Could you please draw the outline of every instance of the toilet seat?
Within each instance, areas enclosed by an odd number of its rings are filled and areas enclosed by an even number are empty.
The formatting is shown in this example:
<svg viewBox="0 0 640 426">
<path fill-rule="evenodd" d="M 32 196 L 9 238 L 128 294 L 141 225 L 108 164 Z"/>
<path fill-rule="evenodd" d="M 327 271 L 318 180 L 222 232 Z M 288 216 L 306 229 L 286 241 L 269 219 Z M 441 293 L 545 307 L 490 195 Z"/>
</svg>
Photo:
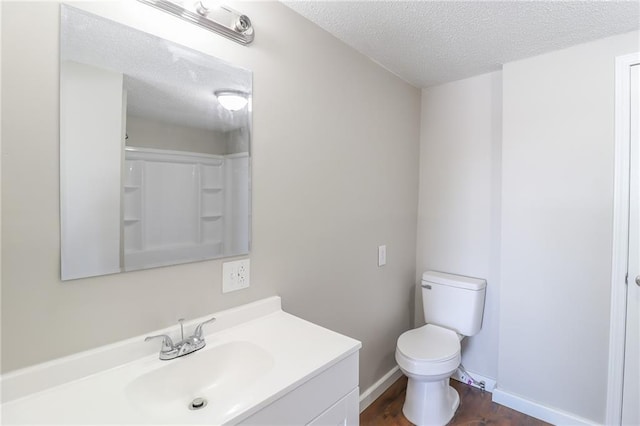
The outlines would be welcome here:
<svg viewBox="0 0 640 426">
<path fill-rule="evenodd" d="M 459 366 L 461 359 L 461 348 L 459 338 L 456 332 L 436 325 L 428 324 L 419 328 L 407 331 L 399 337 L 396 350 L 396 360 L 401 369 L 416 375 L 437 375 L 452 372 Z"/>
</svg>

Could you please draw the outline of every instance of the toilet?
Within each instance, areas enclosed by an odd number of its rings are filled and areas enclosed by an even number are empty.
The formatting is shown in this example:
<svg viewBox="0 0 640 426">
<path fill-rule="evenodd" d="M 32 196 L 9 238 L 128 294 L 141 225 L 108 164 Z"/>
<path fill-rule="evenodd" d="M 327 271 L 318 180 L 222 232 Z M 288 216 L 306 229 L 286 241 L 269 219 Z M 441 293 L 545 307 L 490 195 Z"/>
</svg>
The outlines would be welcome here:
<svg viewBox="0 0 640 426">
<path fill-rule="evenodd" d="M 405 402 L 403 406 L 403 413 L 408 420 L 417 425 L 441 426 L 450 421 L 459 405 L 460 401 L 458 393 L 449 384 L 449 378 L 457 369 L 461 362 L 461 348 L 460 341 L 466 336 L 473 336 L 481 329 L 484 307 L 486 280 L 433 271 L 423 272 L 421 284 L 423 307 L 426 325 L 405 332 L 398 338 L 395 357 L 399 367 L 408 378 Z"/>
</svg>

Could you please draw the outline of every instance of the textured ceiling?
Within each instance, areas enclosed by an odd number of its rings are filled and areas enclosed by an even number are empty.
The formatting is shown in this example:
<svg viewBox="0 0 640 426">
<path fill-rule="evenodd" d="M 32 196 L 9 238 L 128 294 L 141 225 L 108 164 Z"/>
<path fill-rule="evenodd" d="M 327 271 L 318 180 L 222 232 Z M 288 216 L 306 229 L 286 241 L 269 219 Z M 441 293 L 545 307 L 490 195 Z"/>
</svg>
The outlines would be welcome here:
<svg viewBox="0 0 640 426">
<path fill-rule="evenodd" d="M 637 30 L 640 26 L 640 1 L 520 1 L 320 1 L 283 1 L 286 5 L 376 62 L 415 86 L 424 87 L 464 78 L 500 69 L 502 64 L 616 34 Z"/>
<path fill-rule="evenodd" d="M 124 74 L 124 87 L 127 91 L 127 112 L 133 115 L 186 126 L 211 130 L 228 131 L 245 126 L 248 119 L 246 109 L 232 113 L 223 108 L 217 101 L 213 91 L 224 89 L 238 90 L 251 94 L 252 86 L 252 72 L 230 65 L 218 59 L 168 41 L 72 7 L 64 6 L 61 13 L 60 55 L 62 60 L 69 60 Z"/>
</svg>

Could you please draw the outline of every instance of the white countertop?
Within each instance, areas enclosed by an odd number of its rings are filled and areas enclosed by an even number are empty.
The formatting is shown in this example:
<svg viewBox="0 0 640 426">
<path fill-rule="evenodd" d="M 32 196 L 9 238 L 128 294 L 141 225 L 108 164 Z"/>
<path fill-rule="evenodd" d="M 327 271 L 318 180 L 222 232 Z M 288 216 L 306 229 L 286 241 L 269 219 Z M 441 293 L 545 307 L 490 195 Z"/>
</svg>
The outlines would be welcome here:
<svg viewBox="0 0 640 426">
<path fill-rule="evenodd" d="M 312 377 L 359 350 L 360 342 L 303 320 L 281 310 L 279 297 L 272 298 L 213 314 L 191 322 L 191 325 L 214 315 L 218 319 L 205 335 L 207 346 L 198 352 L 171 361 L 159 361 L 157 352 L 123 362 L 117 362 L 148 350 L 147 344 L 157 350 L 160 342 L 140 344 L 143 336 L 13 373 L 2 378 L 3 393 L 2 424 L 235 424 L 263 408 Z M 182 365 L 199 365 L 197 374 L 193 374 L 193 366 L 184 379 L 185 383 L 205 381 L 208 368 L 220 375 L 216 365 L 201 364 L 207 359 L 209 349 L 224 353 L 227 348 L 240 348 L 249 352 L 247 373 L 228 378 L 234 385 L 211 394 L 208 406 L 201 410 L 192 411 L 185 408 L 195 395 L 186 392 L 178 398 L 174 397 L 180 383 L 159 385 L 156 405 L 138 404 L 132 383 L 139 377 L 168 366 L 179 371 Z M 78 370 L 90 373 L 80 377 L 72 377 Z M 49 387 L 53 383 L 63 381 L 71 376 L 72 380 Z M 148 335 L 162 333 L 168 330 L 159 330 Z M 110 359 L 115 365 L 109 366 Z"/>
</svg>

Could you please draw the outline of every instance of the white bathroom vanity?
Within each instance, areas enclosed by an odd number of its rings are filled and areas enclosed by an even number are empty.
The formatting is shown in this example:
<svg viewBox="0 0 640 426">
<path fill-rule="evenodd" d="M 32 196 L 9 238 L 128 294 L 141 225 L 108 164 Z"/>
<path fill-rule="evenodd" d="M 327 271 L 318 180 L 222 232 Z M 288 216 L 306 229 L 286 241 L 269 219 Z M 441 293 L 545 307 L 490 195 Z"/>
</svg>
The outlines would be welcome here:
<svg viewBox="0 0 640 426">
<path fill-rule="evenodd" d="M 272 297 L 256 302 L 213 314 L 218 319 L 205 329 L 206 346 L 199 351 L 168 361 L 158 360 L 159 342 L 144 342 L 144 336 L 134 338 L 10 373 L 2 377 L 2 424 L 137 424 L 278 425 L 329 424 L 357 425 L 359 420 L 358 357 L 360 342 L 313 324 L 282 311 L 280 297 Z M 179 335 L 179 325 L 149 334 Z M 209 316 L 185 324 L 185 330 L 189 330 Z"/>
</svg>

